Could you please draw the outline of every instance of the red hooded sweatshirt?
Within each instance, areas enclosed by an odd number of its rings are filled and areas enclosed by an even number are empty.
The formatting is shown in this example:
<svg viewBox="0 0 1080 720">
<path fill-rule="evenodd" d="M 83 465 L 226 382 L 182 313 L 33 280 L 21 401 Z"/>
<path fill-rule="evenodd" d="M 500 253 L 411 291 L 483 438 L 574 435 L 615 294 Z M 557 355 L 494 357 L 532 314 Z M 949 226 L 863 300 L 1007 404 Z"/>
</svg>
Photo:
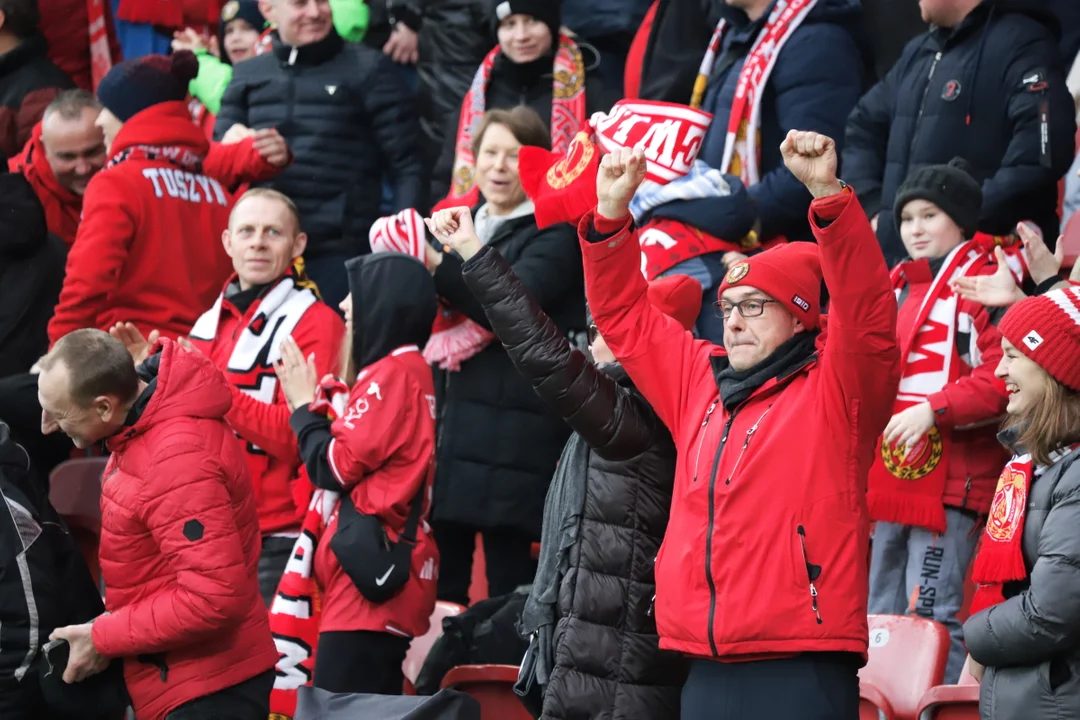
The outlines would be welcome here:
<svg viewBox="0 0 1080 720">
<path fill-rule="evenodd" d="M 82 220 L 67 262 L 65 282 L 49 331 L 50 344 L 74 329 L 89 327 L 105 329 L 120 321 L 132 321 L 144 335 L 155 329 L 171 339 L 186 333 L 203 311 L 211 306 L 233 269 L 220 241 L 234 200 L 224 183 L 213 177 L 214 171 L 228 175 L 218 167 L 244 168 L 234 157 L 250 145 L 221 146 L 222 160 L 207 156 L 211 145 L 191 119 L 184 101 L 154 105 L 129 119 L 113 141 L 111 162 L 91 180 L 83 200 Z"/>
<path fill-rule="evenodd" d="M 48 230 L 62 239 L 69 246 L 75 242 L 83 207 L 83 197 L 62 186 L 56 178 L 46 156 L 41 137 L 42 127 L 39 121 L 33 129 L 31 138 L 21 152 L 8 161 L 9 171 L 22 173 L 31 184 L 45 211 Z M 233 190 L 246 184 L 268 180 L 281 170 L 266 162 L 254 147 L 254 140 L 249 138 L 234 144 L 212 143 L 203 164 L 205 175 L 216 178 L 228 189 Z"/>
<path fill-rule="evenodd" d="M 231 404 L 229 388 L 208 358 L 167 341 L 140 369 L 141 378 L 149 384 L 136 403 L 122 431 L 108 439 L 110 458 L 102 481 L 100 561 L 107 589 L 105 614 L 94 620 L 92 639 L 96 650 L 105 656 L 124 658 L 124 678 L 139 720 L 159 720 L 181 704 L 241 683 L 272 668 L 279 656 L 271 635 L 267 611 L 259 596 L 257 568 L 261 545 L 254 497 L 244 453 L 224 418 Z"/>
</svg>

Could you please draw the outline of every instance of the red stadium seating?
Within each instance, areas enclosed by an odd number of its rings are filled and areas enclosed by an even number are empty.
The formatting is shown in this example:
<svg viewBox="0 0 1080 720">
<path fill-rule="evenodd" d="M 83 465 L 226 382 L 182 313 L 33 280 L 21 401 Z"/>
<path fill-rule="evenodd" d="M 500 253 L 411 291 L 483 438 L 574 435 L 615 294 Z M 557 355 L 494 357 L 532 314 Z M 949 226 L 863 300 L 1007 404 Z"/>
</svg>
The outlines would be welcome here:
<svg viewBox="0 0 1080 720">
<path fill-rule="evenodd" d="M 926 692 L 942 683 L 949 646 L 949 636 L 944 626 L 927 619 L 910 616 L 869 615 L 870 643 L 868 664 L 860 671 L 861 705 L 867 709 L 860 717 L 882 720 L 916 720 L 919 704 Z"/>
<path fill-rule="evenodd" d="M 458 604 L 441 601 L 437 601 L 430 619 L 430 626 L 428 632 L 421 636 L 413 638 L 403 664 L 404 682 L 404 695 L 415 695 L 414 684 L 429 653 L 436 640 L 442 635 L 443 630 L 442 619 L 447 617 L 460 615 L 466 608 Z"/>
<path fill-rule="evenodd" d="M 441 685 L 442 688 L 452 688 L 465 693 L 477 699 L 481 706 L 481 720 L 532 720 L 532 716 L 525 708 L 513 690 L 513 686 L 517 679 L 519 667 L 509 665 L 467 665 L 452 668 L 444 678 Z"/>
<path fill-rule="evenodd" d="M 920 702 L 918 720 L 979 720 L 979 712 L 978 708 L 980 687 L 977 681 L 965 669 L 956 685 L 937 686 L 928 691 Z"/>
</svg>

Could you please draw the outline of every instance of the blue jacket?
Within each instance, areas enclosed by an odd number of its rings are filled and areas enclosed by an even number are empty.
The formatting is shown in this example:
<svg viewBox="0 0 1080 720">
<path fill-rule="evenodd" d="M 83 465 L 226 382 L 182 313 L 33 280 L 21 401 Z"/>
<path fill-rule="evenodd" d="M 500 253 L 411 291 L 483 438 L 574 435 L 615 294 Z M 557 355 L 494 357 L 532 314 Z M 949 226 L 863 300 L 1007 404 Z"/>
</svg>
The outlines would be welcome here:
<svg viewBox="0 0 1080 720">
<path fill-rule="evenodd" d="M 747 189 L 755 203 L 763 239 L 782 235 L 792 239 L 812 239 L 807 218 L 811 195 L 785 167 L 778 148 L 790 129 L 817 131 L 840 141 L 847 116 L 864 89 L 864 78 L 871 78 L 869 58 L 860 45 L 861 12 L 860 0 L 820 0 L 782 49 L 763 92 L 761 103 L 759 183 Z M 702 108 L 715 116 L 698 157 L 716 169 L 721 167 L 728 121 L 738 79 L 747 53 L 764 25 L 772 6 L 759 20 L 751 23 L 742 11 L 725 5 L 722 12 L 734 26 L 727 31 L 716 59 Z"/>
<path fill-rule="evenodd" d="M 1075 109 L 1065 84 L 1063 64 L 1058 51 L 1057 22 L 1041 0 L 985 0 L 953 30 L 936 28 L 911 40 L 890 73 L 861 99 L 849 119 L 842 159 L 844 178 L 855 188 L 869 216 L 880 213 L 877 236 L 890 265 L 906 257 L 893 216 L 893 199 L 904 178 L 925 165 L 945 163 L 955 156 L 965 157 L 982 186 L 984 198 L 979 230 L 992 234 L 1008 234 L 1021 219 L 1036 221 L 1050 242 L 1058 236 L 1057 183 L 1074 159 Z M 1048 110 L 1048 146 L 1041 146 L 1040 105 Z"/>
</svg>

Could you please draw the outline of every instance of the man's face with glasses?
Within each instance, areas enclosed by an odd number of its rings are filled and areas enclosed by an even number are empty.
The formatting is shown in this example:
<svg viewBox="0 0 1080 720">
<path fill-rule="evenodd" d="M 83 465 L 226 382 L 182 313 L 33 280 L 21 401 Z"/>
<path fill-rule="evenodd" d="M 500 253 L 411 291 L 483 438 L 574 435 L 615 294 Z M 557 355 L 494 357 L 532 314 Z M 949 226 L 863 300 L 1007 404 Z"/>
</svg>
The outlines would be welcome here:
<svg viewBox="0 0 1080 720">
<path fill-rule="evenodd" d="M 727 289 L 718 303 L 714 304 L 714 311 L 724 319 L 724 345 L 732 368 L 737 371 L 748 370 L 764 360 L 782 344 L 804 328 L 801 322 L 779 302 L 755 287 L 739 286 Z"/>
</svg>

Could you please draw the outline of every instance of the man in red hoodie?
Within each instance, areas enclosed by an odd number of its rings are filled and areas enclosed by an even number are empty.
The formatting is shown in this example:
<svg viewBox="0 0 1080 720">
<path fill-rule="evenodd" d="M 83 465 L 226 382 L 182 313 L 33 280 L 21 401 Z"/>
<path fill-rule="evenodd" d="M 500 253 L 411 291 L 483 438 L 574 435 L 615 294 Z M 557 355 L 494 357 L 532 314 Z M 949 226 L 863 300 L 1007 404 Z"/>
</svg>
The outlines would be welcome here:
<svg viewBox="0 0 1080 720">
<path fill-rule="evenodd" d="M 243 454 L 224 418 L 231 404 L 229 388 L 205 356 L 163 340 L 137 369 L 123 344 L 100 330 L 83 329 L 61 338 L 42 360 L 38 386 L 43 433 L 62 431 L 81 449 L 104 440 L 112 453 L 102 481 L 100 564 L 106 588 L 106 612 L 90 622 L 56 629 L 49 638 L 68 641 L 71 650 L 62 678 L 67 683 L 78 682 L 104 669 L 109 658 L 123 658 L 125 682 L 139 720 L 218 718 L 222 720 L 266 720 L 277 655 L 255 576 L 259 553 L 259 530 L 252 486 Z"/>
<path fill-rule="evenodd" d="M 865 498 L 867 477 L 877 438 L 888 420 L 899 377 L 895 303 L 885 261 L 857 197 L 837 177 L 834 141 L 819 134 L 792 131 L 780 147 L 787 167 L 815 197 L 808 216 L 818 244 L 794 243 L 760 253 L 728 269 L 715 308 L 724 320 L 724 347 L 696 339 L 650 304 L 640 266 L 640 248 L 627 206 L 646 171 L 643 151 L 626 149 L 603 158 L 597 182 L 598 207 L 580 223 L 588 302 L 601 335 L 674 437 L 678 455 L 670 523 L 656 562 L 656 621 L 661 647 L 695 658 L 682 698 L 682 718 L 797 720 L 810 718 L 858 719 L 858 669 L 865 661 L 868 644 L 867 610 L 869 521 Z M 827 332 L 820 311 L 822 278 L 832 293 Z"/>
</svg>

